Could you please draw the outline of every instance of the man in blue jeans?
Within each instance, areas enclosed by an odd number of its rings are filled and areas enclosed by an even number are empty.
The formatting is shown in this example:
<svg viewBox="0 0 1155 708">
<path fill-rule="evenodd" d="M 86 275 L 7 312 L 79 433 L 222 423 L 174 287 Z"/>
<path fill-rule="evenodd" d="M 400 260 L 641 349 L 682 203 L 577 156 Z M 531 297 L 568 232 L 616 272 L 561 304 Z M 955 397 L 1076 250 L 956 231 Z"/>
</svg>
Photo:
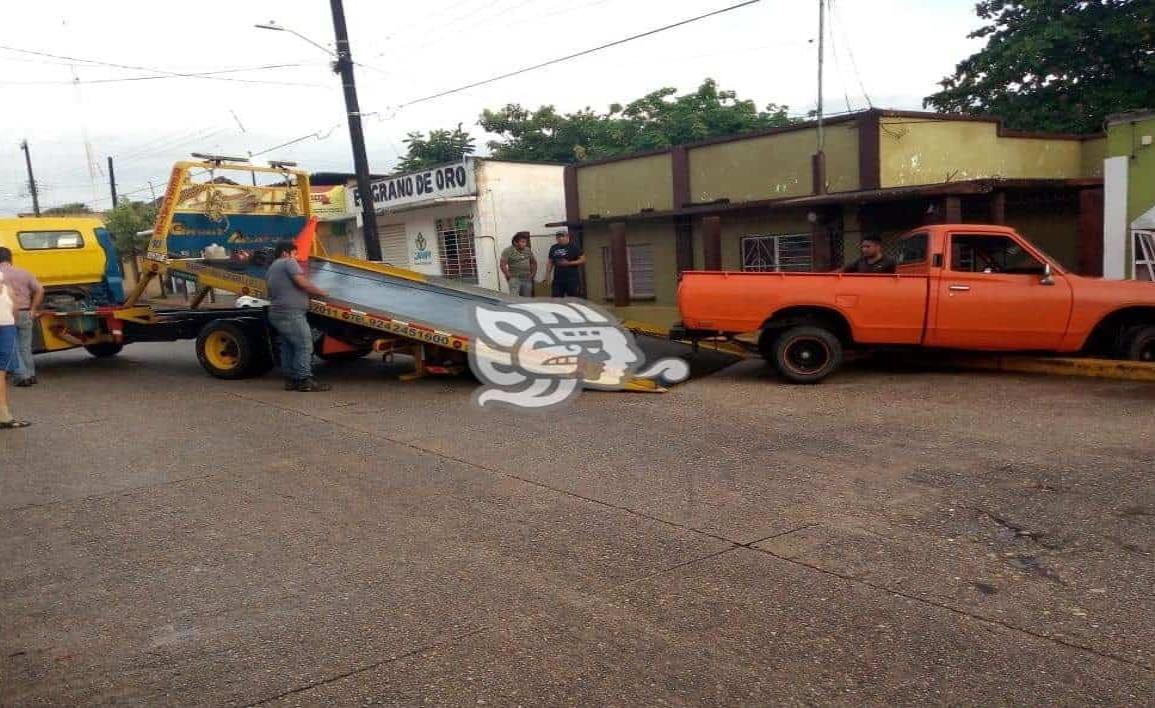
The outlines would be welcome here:
<svg viewBox="0 0 1155 708">
<path fill-rule="evenodd" d="M 316 382 L 312 375 L 313 336 L 306 317 L 309 307 L 310 295 L 324 297 L 326 293 L 312 284 L 304 274 L 296 258 L 297 248 L 292 242 L 282 241 L 277 244 L 274 250 L 275 261 L 268 269 L 266 276 L 269 305 L 268 321 L 279 335 L 281 360 L 281 367 L 285 377 L 285 391 L 313 392 L 330 390 L 330 386 Z"/>
<path fill-rule="evenodd" d="M 37 384 L 36 372 L 32 351 L 34 329 L 45 294 L 44 289 L 37 279 L 28 271 L 13 265 L 11 249 L 0 246 L 0 269 L 12 293 L 16 309 L 16 324 L 18 335 L 18 368 L 14 385 L 24 387 Z"/>
</svg>

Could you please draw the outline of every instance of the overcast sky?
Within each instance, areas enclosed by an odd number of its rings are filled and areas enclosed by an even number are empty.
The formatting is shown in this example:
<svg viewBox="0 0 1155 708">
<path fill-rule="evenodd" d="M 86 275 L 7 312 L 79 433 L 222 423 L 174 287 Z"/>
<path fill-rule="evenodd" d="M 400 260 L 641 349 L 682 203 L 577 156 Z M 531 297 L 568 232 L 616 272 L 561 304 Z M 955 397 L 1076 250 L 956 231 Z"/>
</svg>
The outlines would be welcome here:
<svg viewBox="0 0 1155 708">
<path fill-rule="evenodd" d="M 295 160 L 311 171 L 351 171 L 352 161 L 339 81 L 329 70 L 325 53 L 292 35 L 252 27 L 272 20 L 331 48 L 333 29 L 326 0 L 199 0 L 193 4 L 152 0 L 43 0 L 8 4 L 0 28 L 0 85 L 5 99 L 0 110 L 0 215 L 30 210 L 20 140 L 29 140 L 43 207 L 79 200 L 104 209 L 109 205 L 106 156 L 115 157 L 118 189 L 137 198 L 150 197 L 149 180 L 160 193 L 172 162 L 197 151 L 245 156 L 314 132 L 318 135 L 266 154 L 263 159 Z M 691 91 L 707 76 L 759 104 L 778 103 L 801 115 L 815 107 L 817 0 L 770 0 L 561 64 L 418 105 L 394 109 L 408 101 L 732 5 L 739 0 L 346 0 L 346 11 L 355 61 L 362 112 L 378 114 L 365 122 L 371 169 L 383 173 L 395 164 L 408 131 L 463 126 L 472 129 L 482 154 L 487 136 L 475 125 L 480 111 L 515 102 L 531 108 L 550 103 L 565 111 L 625 102 L 665 85 Z M 921 101 L 958 62 L 981 45 L 965 36 L 978 25 L 973 0 L 832 0 L 833 16 L 828 40 L 826 106 L 832 112 L 866 108 L 868 97 L 875 107 L 921 109 Z M 269 66 L 277 68 L 217 74 L 218 80 L 158 76 L 156 70 L 183 73 Z M 12 49 L 146 68 L 122 69 L 19 52 Z"/>
</svg>

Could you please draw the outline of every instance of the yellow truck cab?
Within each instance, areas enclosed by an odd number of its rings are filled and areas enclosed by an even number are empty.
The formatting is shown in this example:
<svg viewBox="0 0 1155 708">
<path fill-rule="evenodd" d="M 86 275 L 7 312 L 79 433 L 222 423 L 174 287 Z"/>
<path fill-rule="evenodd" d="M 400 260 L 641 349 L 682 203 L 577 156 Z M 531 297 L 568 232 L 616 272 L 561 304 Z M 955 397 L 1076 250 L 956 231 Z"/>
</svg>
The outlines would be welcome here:
<svg viewBox="0 0 1155 708">
<path fill-rule="evenodd" d="M 32 272 L 46 289 L 45 309 L 71 309 L 85 305 L 111 304 L 123 298 L 120 269 L 110 237 L 100 219 L 92 217 L 30 217 L 0 219 L 0 245 L 12 250 L 13 264 Z"/>
<path fill-rule="evenodd" d="M 0 218 L 0 245 L 11 250 L 13 264 L 29 271 L 36 276 L 45 289 L 44 309 L 48 312 L 70 312 L 89 308 L 119 304 L 124 298 L 121 267 L 112 238 L 99 218 L 84 216 Z M 34 338 L 34 352 L 54 351 L 79 346 L 55 335 L 53 317 L 43 317 Z"/>
</svg>

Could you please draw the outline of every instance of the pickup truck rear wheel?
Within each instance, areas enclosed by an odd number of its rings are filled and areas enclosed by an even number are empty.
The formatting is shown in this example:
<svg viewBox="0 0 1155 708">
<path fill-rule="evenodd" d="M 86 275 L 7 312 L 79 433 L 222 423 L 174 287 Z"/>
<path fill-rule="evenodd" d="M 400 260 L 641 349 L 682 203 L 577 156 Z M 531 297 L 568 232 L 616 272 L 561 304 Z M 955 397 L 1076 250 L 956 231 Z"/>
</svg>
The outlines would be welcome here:
<svg viewBox="0 0 1155 708">
<path fill-rule="evenodd" d="M 1155 326 L 1148 325 L 1133 328 L 1128 334 L 1124 353 L 1129 360 L 1147 362 L 1155 362 Z"/>
<path fill-rule="evenodd" d="M 821 326 L 803 325 L 787 329 L 774 340 L 772 348 L 772 363 L 783 377 L 792 383 L 809 384 L 818 383 L 839 369 L 843 360 L 843 347 L 837 336 Z"/>
</svg>

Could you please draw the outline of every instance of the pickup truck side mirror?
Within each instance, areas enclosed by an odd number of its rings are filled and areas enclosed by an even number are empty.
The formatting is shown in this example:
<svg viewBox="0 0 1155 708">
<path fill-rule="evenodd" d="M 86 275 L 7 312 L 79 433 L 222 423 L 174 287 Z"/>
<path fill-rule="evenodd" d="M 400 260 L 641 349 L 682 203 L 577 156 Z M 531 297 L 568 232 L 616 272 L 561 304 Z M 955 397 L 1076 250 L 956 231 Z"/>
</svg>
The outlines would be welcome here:
<svg viewBox="0 0 1155 708">
<path fill-rule="evenodd" d="M 1040 279 L 1040 284 L 1049 286 L 1055 284 L 1055 281 L 1053 277 L 1051 265 L 1047 262 L 1044 266 L 1043 276 Z"/>
</svg>

